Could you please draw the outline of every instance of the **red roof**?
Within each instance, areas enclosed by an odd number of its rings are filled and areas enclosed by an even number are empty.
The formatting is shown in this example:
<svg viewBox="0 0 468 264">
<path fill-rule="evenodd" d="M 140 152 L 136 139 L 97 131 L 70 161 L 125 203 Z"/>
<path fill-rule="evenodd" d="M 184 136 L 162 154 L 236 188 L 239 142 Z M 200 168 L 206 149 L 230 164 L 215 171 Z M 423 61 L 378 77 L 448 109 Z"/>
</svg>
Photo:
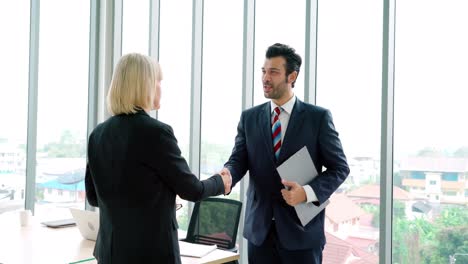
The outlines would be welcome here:
<svg viewBox="0 0 468 264">
<path fill-rule="evenodd" d="M 346 264 L 350 263 L 355 264 L 378 264 L 378 256 L 372 254 L 360 249 L 352 244 L 345 241 L 327 232 L 326 233 L 327 244 L 325 246 L 323 253 L 323 263 L 330 264 Z"/>
<path fill-rule="evenodd" d="M 359 222 L 360 226 L 367 226 L 372 227 L 372 222 L 374 215 L 372 213 L 368 213 L 360 217 L 360 221 Z"/>
<path fill-rule="evenodd" d="M 345 241 L 363 250 L 366 250 L 370 247 L 368 246 L 372 246 L 376 245 L 377 241 L 375 239 L 371 239 L 358 237 L 348 237 Z"/>
<path fill-rule="evenodd" d="M 335 194 L 330 197 L 330 204 L 326 208 L 326 217 L 330 219 L 333 222 L 338 224 L 350 220 L 357 219 L 361 216 L 367 213 L 357 205 L 349 198 L 344 194 Z"/>
<path fill-rule="evenodd" d="M 347 259 L 353 256 L 352 251 L 352 246 L 340 239 L 327 232 L 326 233 L 326 238 L 327 242 L 323 251 L 323 263 L 332 264 L 342 264 L 347 262 Z"/>
</svg>

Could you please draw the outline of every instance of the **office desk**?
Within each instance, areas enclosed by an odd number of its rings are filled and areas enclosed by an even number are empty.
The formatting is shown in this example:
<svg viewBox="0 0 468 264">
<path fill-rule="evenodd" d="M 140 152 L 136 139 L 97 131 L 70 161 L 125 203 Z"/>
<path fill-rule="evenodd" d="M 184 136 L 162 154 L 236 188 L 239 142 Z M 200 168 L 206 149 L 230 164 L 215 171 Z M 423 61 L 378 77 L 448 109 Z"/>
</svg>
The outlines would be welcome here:
<svg viewBox="0 0 468 264">
<path fill-rule="evenodd" d="M 77 227 L 70 227 L 55 229 L 44 227 L 33 218 L 32 223 L 26 227 L 21 227 L 19 223 L 19 216 L 15 213 L 5 213 L 0 215 L 0 263 L 7 264 L 11 263 L 20 264 L 53 264 L 55 263 L 60 264 L 69 263 L 91 258 L 94 247 L 94 241 L 87 240 L 82 237 Z M 182 257 L 182 263 L 187 264 L 210 264 L 223 263 L 239 259 L 239 254 L 217 249 L 204 257 L 200 258 Z M 84 262 L 86 264 L 94 262 Z"/>
</svg>

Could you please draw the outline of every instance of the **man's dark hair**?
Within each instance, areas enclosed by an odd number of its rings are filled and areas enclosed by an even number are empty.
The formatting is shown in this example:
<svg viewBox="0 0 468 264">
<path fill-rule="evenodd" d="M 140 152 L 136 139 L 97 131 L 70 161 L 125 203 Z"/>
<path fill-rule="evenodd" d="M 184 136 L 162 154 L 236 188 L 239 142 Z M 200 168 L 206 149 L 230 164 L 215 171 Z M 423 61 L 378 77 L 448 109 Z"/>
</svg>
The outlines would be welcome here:
<svg viewBox="0 0 468 264">
<path fill-rule="evenodd" d="M 300 68 L 302 61 L 301 57 L 296 53 L 294 48 L 290 47 L 287 45 L 279 43 L 275 43 L 267 49 L 266 54 L 266 58 L 269 59 L 275 57 L 281 56 L 282 57 L 286 60 L 286 77 L 294 71 L 296 71 L 298 75 L 299 74 Z M 295 84 L 295 80 L 292 84 L 293 88 Z"/>
</svg>

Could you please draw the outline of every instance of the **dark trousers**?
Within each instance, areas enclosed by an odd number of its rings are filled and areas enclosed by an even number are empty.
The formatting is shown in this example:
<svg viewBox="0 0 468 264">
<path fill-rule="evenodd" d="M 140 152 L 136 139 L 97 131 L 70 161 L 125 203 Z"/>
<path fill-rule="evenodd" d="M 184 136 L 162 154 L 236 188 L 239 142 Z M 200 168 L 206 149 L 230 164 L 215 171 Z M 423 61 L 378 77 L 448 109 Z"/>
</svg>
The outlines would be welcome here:
<svg viewBox="0 0 468 264">
<path fill-rule="evenodd" d="M 249 264 L 322 264 L 322 254 L 323 248 L 300 250 L 290 250 L 284 249 L 278 239 L 275 226 L 274 227 L 274 220 L 266 239 L 262 245 L 258 246 L 248 242 L 248 256 Z M 287 241 L 283 241 L 283 243 L 287 243 Z"/>
</svg>

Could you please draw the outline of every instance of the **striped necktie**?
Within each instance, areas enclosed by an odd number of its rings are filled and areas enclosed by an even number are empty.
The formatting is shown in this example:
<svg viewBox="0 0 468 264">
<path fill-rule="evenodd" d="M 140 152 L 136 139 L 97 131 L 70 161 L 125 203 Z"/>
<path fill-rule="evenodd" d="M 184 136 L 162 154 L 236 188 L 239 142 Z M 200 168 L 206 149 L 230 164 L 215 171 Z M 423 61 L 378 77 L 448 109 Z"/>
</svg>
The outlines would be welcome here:
<svg viewBox="0 0 468 264">
<path fill-rule="evenodd" d="M 274 150 L 274 155 L 275 153 L 276 160 L 278 160 L 280 152 L 282 142 L 281 141 L 281 123 L 279 119 L 279 115 L 280 115 L 282 109 L 280 107 L 276 107 L 274 110 L 274 117 L 272 123 L 272 135 Z"/>
</svg>

